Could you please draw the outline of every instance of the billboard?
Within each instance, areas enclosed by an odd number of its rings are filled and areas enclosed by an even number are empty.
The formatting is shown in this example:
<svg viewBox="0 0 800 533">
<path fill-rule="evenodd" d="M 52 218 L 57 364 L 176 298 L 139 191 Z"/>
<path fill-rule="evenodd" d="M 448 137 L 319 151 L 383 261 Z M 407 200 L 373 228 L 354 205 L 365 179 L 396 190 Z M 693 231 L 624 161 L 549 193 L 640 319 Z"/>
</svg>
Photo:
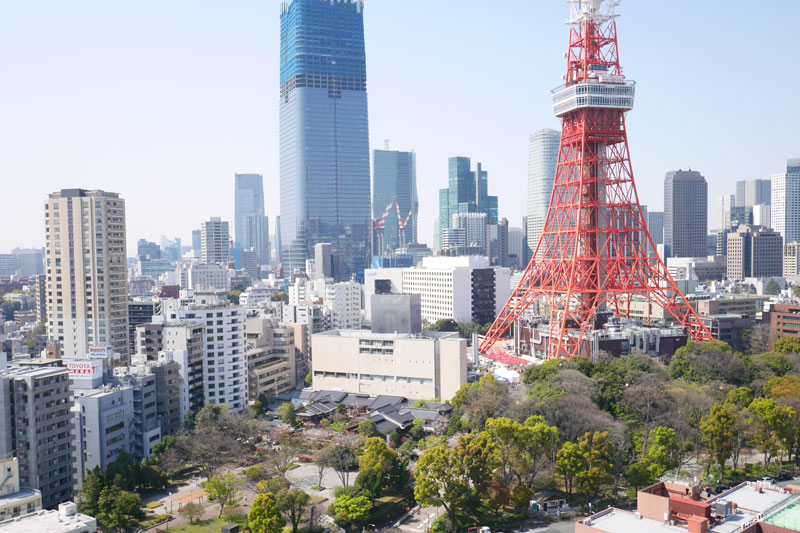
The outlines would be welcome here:
<svg viewBox="0 0 800 533">
<path fill-rule="evenodd" d="M 100 346 L 89 347 L 88 357 L 94 359 L 107 359 L 111 360 L 113 356 L 113 348 L 110 346 L 98 347 Z"/>
</svg>

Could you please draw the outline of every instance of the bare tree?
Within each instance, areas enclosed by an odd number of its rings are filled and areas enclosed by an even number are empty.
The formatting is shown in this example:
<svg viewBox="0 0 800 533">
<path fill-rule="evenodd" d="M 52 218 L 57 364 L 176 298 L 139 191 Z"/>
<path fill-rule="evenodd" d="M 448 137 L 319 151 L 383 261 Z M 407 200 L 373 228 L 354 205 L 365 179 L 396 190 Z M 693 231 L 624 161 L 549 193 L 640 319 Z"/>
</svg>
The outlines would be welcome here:
<svg viewBox="0 0 800 533">
<path fill-rule="evenodd" d="M 323 481 L 325 473 L 329 470 L 330 466 L 330 458 L 329 460 L 330 448 L 324 447 L 315 452 L 312 458 L 317 469 L 318 479 L 318 486 L 323 486 Z"/>
<path fill-rule="evenodd" d="M 334 441 L 333 445 L 327 452 L 328 463 L 335 471 L 339 477 L 344 487 L 349 486 L 350 471 L 357 467 L 358 463 L 356 455 L 356 450 L 360 439 L 351 435 L 343 435 Z"/>
</svg>

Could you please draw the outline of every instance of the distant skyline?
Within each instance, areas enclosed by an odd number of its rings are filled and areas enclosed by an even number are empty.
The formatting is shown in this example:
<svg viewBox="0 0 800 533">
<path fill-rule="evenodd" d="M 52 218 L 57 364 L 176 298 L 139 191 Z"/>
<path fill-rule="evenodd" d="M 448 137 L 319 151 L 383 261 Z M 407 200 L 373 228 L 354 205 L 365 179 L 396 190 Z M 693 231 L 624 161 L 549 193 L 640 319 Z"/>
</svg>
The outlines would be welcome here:
<svg viewBox="0 0 800 533">
<path fill-rule="evenodd" d="M 234 222 L 233 174 L 258 173 L 264 176 L 265 210 L 270 219 L 279 215 L 278 136 L 280 1 L 244 0 L 234 3 L 180 0 L 168 3 L 145 0 L 131 4 L 77 0 L 70 2 L 5 3 L 0 9 L 0 56 L 5 81 L 0 86 L 0 191 L 0 253 L 44 244 L 43 207 L 47 194 L 65 188 L 101 189 L 119 193 L 126 200 L 128 255 L 135 255 L 135 240 L 179 236 L 186 242 L 203 221 L 215 216 Z M 500 215 L 518 228 L 526 209 L 529 135 L 537 130 L 561 126 L 551 113 L 550 90 L 561 83 L 567 39 L 568 6 L 561 0 L 508 0 L 500 6 L 480 0 L 372 0 L 365 5 L 365 26 L 371 149 L 382 149 L 387 138 L 391 149 L 416 151 L 420 238 L 429 244 L 438 207 L 438 190 L 447 186 L 448 157 L 465 156 L 481 163 L 491 178 L 491 193 L 499 196 Z M 800 138 L 795 130 L 800 117 L 794 94 L 800 81 L 796 51 L 785 43 L 800 15 L 800 3 L 784 0 L 761 9 L 680 0 L 666 3 L 623 0 L 618 21 L 621 60 L 627 76 L 637 82 L 637 102 L 628 119 L 632 164 L 641 202 L 660 212 L 666 171 L 696 169 L 708 179 L 709 217 L 714 217 L 713 197 L 735 193 L 737 180 L 766 178 L 785 169 L 787 158 L 800 157 Z"/>
</svg>

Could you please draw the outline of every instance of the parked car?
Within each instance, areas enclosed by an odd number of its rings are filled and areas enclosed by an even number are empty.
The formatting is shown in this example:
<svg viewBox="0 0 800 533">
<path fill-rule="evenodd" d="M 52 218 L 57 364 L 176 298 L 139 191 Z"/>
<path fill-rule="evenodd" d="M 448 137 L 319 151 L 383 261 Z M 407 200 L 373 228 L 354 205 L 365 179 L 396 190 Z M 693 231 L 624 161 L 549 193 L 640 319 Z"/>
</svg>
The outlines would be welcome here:
<svg viewBox="0 0 800 533">
<path fill-rule="evenodd" d="M 725 485 L 717 485 L 714 490 L 714 493 L 719 494 L 727 490 L 728 490 L 729 487 Z"/>
<path fill-rule="evenodd" d="M 759 482 L 771 484 L 775 482 L 775 480 L 773 477 L 767 476 L 763 476 L 765 477 L 760 478 Z"/>
</svg>

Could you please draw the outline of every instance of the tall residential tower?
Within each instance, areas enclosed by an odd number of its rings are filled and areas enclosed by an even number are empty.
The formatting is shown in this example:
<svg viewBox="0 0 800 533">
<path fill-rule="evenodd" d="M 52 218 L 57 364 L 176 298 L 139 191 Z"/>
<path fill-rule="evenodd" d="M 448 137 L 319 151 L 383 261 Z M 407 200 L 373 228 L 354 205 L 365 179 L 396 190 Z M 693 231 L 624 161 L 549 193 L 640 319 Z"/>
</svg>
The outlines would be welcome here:
<svg viewBox="0 0 800 533">
<path fill-rule="evenodd" d="M 234 244 L 238 251 L 253 249 L 256 253 L 259 265 L 266 265 L 270 263 L 270 250 L 268 218 L 265 214 L 263 186 L 263 177 L 259 174 L 235 174 L 235 211 Z"/>
<path fill-rule="evenodd" d="M 551 129 L 544 129 L 531 134 L 529 142 L 528 191 L 527 213 L 528 221 L 527 240 L 531 256 L 536 248 L 542 233 L 549 208 L 558 159 L 560 140 L 561 135 L 559 131 Z"/>
<path fill-rule="evenodd" d="M 371 228 L 370 211 L 370 181 L 366 68 L 363 15 L 364 0 L 284 0 L 281 10 L 280 94 L 280 196 L 282 256 L 285 274 L 305 270 L 305 261 L 312 256 L 314 245 L 319 242 L 330 242 L 333 248 L 334 274 L 339 280 L 346 280 L 365 269 Z"/>
<path fill-rule="evenodd" d="M 45 205 L 47 310 L 49 338 L 60 341 L 63 358 L 84 358 L 92 346 L 112 346 L 116 357 L 127 358 L 129 350 L 127 293 L 127 267 L 125 213 L 125 202 L 118 194 L 99 190 L 63 189 L 50 195 Z"/>
</svg>

